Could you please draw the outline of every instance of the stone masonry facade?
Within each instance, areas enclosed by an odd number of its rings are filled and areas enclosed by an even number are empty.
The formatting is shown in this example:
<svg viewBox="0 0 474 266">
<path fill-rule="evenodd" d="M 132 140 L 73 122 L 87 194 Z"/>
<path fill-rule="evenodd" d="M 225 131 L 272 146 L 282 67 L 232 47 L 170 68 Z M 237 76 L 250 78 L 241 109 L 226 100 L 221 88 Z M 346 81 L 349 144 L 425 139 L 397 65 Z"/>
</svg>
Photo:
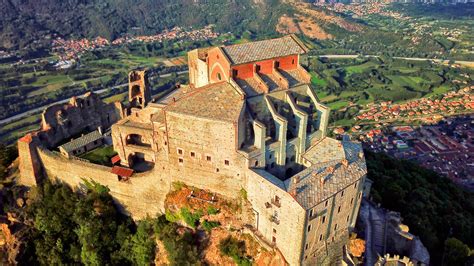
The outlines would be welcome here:
<svg viewBox="0 0 474 266">
<path fill-rule="evenodd" d="M 111 193 L 127 213 L 138 219 L 164 212 L 164 200 L 173 182 L 178 181 L 231 198 L 239 198 L 243 189 L 252 207 L 253 217 L 248 225 L 254 235 L 281 252 L 290 265 L 335 265 L 342 257 L 343 247 L 355 225 L 366 175 L 365 160 L 360 143 L 344 140 L 340 141 L 326 137 L 329 109 L 320 103 L 310 83 L 310 76 L 300 64 L 300 55 L 307 52 L 307 47 L 296 36 L 290 35 L 279 38 L 229 46 L 196 49 L 188 53 L 190 83 L 178 87 L 169 94 L 157 99 L 151 97 L 146 71 L 132 71 L 129 76 L 129 105 L 124 107 L 121 103 L 105 104 L 92 93 L 81 99 L 72 99 L 69 104 L 50 107 L 43 115 L 43 129 L 29 134 L 19 140 L 21 183 L 33 186 L 45 178 L 57 179 L 80 189 L 85 180 L 91 179 L 109 187 Z M 62 141 L 84 130 L 94 131 L 99 126 L 111 129 L 113 146 L 120 159 L 120 165 L 108 167 L 64 157 L 50 150 Z M 124 183 L 120 172 L 132 173 Z M 87 108 L 87 99 L 94 99 L 94 108 Z"/>
</svg>

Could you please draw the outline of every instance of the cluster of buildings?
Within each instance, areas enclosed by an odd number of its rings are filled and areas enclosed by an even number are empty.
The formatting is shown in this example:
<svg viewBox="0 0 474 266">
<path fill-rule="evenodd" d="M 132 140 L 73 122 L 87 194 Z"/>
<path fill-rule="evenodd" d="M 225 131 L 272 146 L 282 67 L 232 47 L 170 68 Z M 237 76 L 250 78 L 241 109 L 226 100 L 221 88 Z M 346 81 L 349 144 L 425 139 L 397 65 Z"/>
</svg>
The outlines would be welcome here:
<svg viewBox="0 0 474 266">
<path fill-rule="evenodd" d="M 474 1 L 472 0 L 448 0 L 450 1 L 442 0 L 317 0 L 316 3 L 321 4 L 325 4 L 329 3 L 332 4 L 336 3 L 355 4 L 365 3 L 368 4 L 374 3 L 383 4 L 385 5 L 391 3 L 413 3 L 434 4 L 440 3 L 461 4 L 471 3 Z"/>
<path fill-rule="evenodd" d="M 160 42 L 174 40 L 181 40 L 185 39 L 195 41 L 214 39 L 214 38 L 218 37 L 218 33 L 213 32 L 212 24 L 201 29 L 191 30 L 186 30 L 181 27 L 176 27 L 170 30 L 165 30 L 161 33 L 149 36 L 127 36 L 118 38 L 111 42 L 108 40 L 99 36 L 92 40 L 87 39 L 71 40 L 66 40 L 59 37 L 53 40 L 51 49 L 59 55 L 61 65 L 68 64 L 67 62 L 72 62 L 78 58 L 83 52 L 101 48 L 112 45 L 118 45 L 136 42 Z"/>
<path fill-rule="evenodd" d="M 438 29 L 442 32 L 440 32 L 443 36 L 447 37 L 448 40 L 453 41 L 459 41 L 459 37 L 464 33 L 462 30 L 455 28 L 450 28 L 442 27 Z"/>
<path fill-rule="evenodd" d="M 106 39 L 100 36 L 92 40 L 86 39 L 85 38 L 77 40 L 66 40 L 60 37 L 57 38 L 52 41 L 52 51 L 57 53 L 61 61 L 64 61 L 73 59 L 77 59 L 81 53 L 92 50 L 104 47 L 110 45 L 110 42 Z"/>
<path fill-rule="evenodd" d="M 371 105 L 369 110 L 361 110 L 360 114 L 354 118 L 362 123 L 389 121 L 409 120 L 422 120 L 425 122 L 434 122 L 448 114 L 456 114 L 470 111 L 474 109 L 474 96 L 472 93 L 474 86 L 469 86 L 457 91 L 453 91 L 443 94 L 441 99 L 422 98 L 412 100 L 399 104 L 395 104 L 391 102 L 387 102 L 375 103 Z"/>
<path fill-rule="evenodd" d="M 255 238 L 281 253 L 290 265 L 334 265 L 339 263 L 351 232 L 355 226 L 362 197 L 369 189 L 365 181 L 367 171 L 361 143 L 345 139 L 341 141 L 326 136 L 330 110 L 319 101 L 310 83 L 310 75 L 300 64 L 300 55 L 308 51 L 305 45 L 293 34 L 280 38 L 227 46 L 196 49 L 188 53 L 189 84 L 178 86 L 172 93 L 156 99 L 152 98 L 147 72 L 136 70 L 129 73 L 129 104 L 116 103 L 104 104 L 97 95 L 91 93 L 80 99 L 73 98 L 69 103 L 50 106 L 43 114 L 41 130 L 27 134 L 18 141 L 22 185 L 33 185 L 45 178 L 56 178 L 76 188 L 82 187 L 85 180 L 92 180 L 108 187 L 112 196 L 123 206 L 123 211 L 137 219 L 165 212 L 164 201 L 174 182 L 180 182 L 216 193 L 233 200 L 243 199 L 241 190 L 245 191 L 243 215 L 236 213 Z M 81 148 L 99 139 L 98 133 L 62 145 L 62 154 L 54 151 L 63 141 L 83 132 L 91 132 L 98 128 L 111 129 L 113 149 L 119 154 L 112 159 L 114 166 L 110 167 L 68 158 L 70 154 L 84 152 Z"/>
<path fill-rule="evenodd" d="M 181 27 L 175 27 L 170 30 L 165 30 L 159 34 L 147 36 L 130 36 L 122 37 L 117 39 L 112 42 L 113 45 L 118 45 L 126 43 L 137 42 L 146 42 L 144 43 L 153 42 L 160 42 L 174 40 L 179 40 L 186 39 L 190 40 L 195 41 L 207 40 L 216 38 L 220 35 L 213 31 L 213 25 L 209 25 L 201 29 L 192 30 L 188 31 Z"/>
<path fill-rule="evenodd" d="M 396 126 L 383 131 L 378 129 L 378 134 L 369 135 L 373 130 L 359 137 L 367 148 L 376 152 L 384 152 L 394 157 L 402 159 L 416 160 L 420 165 L 433 170 L 448 177 L 455 182 L 473 190 L 474 188 L 474 115 L 461 116 L 445 118 L 437 124 L 417 127 L 407 126 Z"/>
<path fill-rule="evenodd" d="M 340 13 L 346 13 L 351 14 L 355 17 L 362 17 L 374 14 L 378 14 L 378 15 L 390 17 L 398 19 L 409 19 L 400 13 L 386 9 L 387 4 L 382 2 L 353 3 L 349 4 L 339 3 L 341 2 L 335 3 L 327 3 L 323 1 L 318 1 L 314 3 L 315 6 L 322 7 L 329 10 Z"/>
<path fill-rule="evenodd" d="M 0 59 L 3 59 L 8 58 L 14 56 L 14 54 L 13 53 L 2 50 L 0 50 Z"/>
</svg>

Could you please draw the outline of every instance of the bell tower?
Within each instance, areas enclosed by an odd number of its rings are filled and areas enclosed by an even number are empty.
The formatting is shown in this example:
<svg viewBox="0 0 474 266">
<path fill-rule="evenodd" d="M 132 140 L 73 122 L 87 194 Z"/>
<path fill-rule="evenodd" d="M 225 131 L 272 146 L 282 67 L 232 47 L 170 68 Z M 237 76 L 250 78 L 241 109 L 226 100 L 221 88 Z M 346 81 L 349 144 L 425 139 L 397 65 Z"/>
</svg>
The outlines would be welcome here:
<svg viewBox="0 0 474 266">
<path fill-rule="evenodd" d="M 147 70 L 134 70 L 129 73 L 129 97 L 130 107 L 143 109 L 148 103 L 151 99 L 151 92 L 149 88 L 148 75 Z"/>
</svg>

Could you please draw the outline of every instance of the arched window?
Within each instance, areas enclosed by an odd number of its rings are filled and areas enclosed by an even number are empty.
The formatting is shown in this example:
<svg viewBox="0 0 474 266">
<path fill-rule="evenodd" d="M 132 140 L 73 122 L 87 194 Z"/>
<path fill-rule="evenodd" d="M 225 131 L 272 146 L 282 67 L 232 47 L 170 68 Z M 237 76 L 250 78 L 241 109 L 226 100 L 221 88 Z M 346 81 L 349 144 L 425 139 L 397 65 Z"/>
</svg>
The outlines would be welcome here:
<svg viewBox="0 0 474 266">
<path fill-rule="evenodd" d="M 132 98 L 137 96 L 141 95 L 140 86 L 136 85 L 132 87 L 131 92 L 131 96 Z"/>
<path fill-rule="evenodd" d="M 137 134 L 129 134 L 126 139 L 126 144 L 128 144 L 140 146 L 146 147 L 150 147 L 152 146 L 144 141 L 145 140 L 141 135 Z"/>
</svg>

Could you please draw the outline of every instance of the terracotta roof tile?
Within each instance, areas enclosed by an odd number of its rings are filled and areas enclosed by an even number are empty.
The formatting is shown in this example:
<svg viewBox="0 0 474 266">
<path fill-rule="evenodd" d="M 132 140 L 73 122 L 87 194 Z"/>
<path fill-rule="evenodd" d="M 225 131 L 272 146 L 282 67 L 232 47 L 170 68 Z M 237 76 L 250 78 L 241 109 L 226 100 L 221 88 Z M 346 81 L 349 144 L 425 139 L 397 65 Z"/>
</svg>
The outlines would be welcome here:
<svg viewBox="0 0 474 266">
<path fill-rule="evenodd" d="M 111 158 L 111 162 L 112 164 L 116 164 L 116 163 L 121 161 L 121 159 L 119 155 L 116 155 Z"/>
<path fill-rule="evenodd" d="M 301 54 L 306 52 L 306 47 L 303 46 L 301 42 L 297 40 L 294 36 L 289 35 L 279 38 L 266 40 L 233 45 L 222 47 L 222 49 L 230 60 L 232 64 L 242 64 L 251 62 L 292 55 Z"/>
<path fill-rule="evenodd" d="M 113 166 L 112 170 L 110 171 L 113 173 L 123 177 L 131 177 L 134 171 L 135 170 L 127 168 L 118 166 Z"/>
</svg>

